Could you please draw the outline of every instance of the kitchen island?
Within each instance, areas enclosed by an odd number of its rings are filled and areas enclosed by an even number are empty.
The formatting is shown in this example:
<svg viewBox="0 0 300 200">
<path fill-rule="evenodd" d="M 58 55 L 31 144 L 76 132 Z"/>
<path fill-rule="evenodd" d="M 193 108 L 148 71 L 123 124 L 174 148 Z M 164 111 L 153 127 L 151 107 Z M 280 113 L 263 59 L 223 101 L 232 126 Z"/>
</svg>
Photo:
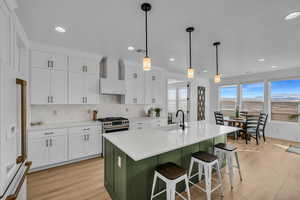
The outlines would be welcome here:
<svg viewBox="0 0 300 200">
<path fill-rule="evenodd" d="M 212 153 L 214 144 L 227 141 L 226 135 L 239 130 L 238 128 L 217 125 L 200 122 L 189 122 L 185 130 L 178 127 L 166 127 L 143 130 L 135 130 L 112 133 L 104 135 L 105 141 L 105 186 L 110 195 L 113 200 L 146 200 L 150 199 L 154 170 L 157 165 L 168 162 L 173 162 L 188 170 L 191 154 L 200 150 Z M 178 184 L 177 191 L 184 191 L 184 183 Z M 159 191 L 164 188 L 163 182 L 159 182 L 157 189 Z M 156 199 L 165 199 L 165 195 L 161 195 Z M 197 175 L 193 181 L 197 183 Z"/>
</svg>

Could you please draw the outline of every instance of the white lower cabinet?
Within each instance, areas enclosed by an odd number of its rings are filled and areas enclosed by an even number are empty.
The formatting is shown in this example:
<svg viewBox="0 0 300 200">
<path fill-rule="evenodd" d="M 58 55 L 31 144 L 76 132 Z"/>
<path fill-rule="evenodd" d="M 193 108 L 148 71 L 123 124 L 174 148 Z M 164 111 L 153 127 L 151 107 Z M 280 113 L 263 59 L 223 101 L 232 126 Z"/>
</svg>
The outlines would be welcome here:
<svg viewBox="0 0 300 200">
<path fill-rule="evenodd" d="M 68 140 L 67 129 L 54 129 L 56 130 L 37 131 L 31 132 L 29 136 L 28 154 L 29 158 L 32 162 L 32 168 L 35 168 L 47 165 L 66 161 L 68 158 L 68 150 L 67 148 L 68 144 Z"/>
<path fill-rule="evenodd" d="M 102 134 L 97 131 L 96 127 L 84 127 L 76 128 L 78 127 L 74 128 L 70 128 L 69 131 L 69 159 L 77 159 L 86 156 L 100 154 L 102 150 Z"/>
<path fill-rule="evenodd" d="M 43 167 L 50 165 L 61 163 L 72 160 L 77 159 L 83 158 L 89 156 L 100 154 L 102 153 L 102 140 L 101 129 L 96 126 L 90 126 L 88 127 L 80 127 L 59 129 L 55 129 L 40 131 L 31 131 L 29 134 L 28 150 L 28 154 L 29 160 L 33 161 L 32 167 L 33 169 Z"/>
</svg>

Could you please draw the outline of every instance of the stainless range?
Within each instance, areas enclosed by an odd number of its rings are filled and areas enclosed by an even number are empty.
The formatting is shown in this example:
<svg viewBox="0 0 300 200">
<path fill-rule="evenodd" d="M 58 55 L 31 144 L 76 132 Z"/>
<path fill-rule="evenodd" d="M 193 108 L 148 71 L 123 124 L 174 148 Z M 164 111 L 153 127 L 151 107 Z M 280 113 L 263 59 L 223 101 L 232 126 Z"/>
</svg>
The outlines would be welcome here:
<svg viewBox="0 0 300 200">
<path fill-rule="evenodd" d="M 102 132 L 103 134 L 108 133 L 114 132 L 121 131 L 129 130 L 129 120 L 125 118 L 119 117 L 107 117 L 109 118 L 104 118 L 98 119 L 102 124 Z"/>
<path fill-rule="evenodd" d="M 114 132 L 122 131 L 126 131 L 129 130 L 129 120 L 125 118 L 119 117 L 110 117 L 106 118 L 101 118 L 97 120 L 100 121 L 102 125 L 102 134 L 106 134 Z M 102 155 L 104 155 L 104 137 L 102 137 Z"/>
</svg>

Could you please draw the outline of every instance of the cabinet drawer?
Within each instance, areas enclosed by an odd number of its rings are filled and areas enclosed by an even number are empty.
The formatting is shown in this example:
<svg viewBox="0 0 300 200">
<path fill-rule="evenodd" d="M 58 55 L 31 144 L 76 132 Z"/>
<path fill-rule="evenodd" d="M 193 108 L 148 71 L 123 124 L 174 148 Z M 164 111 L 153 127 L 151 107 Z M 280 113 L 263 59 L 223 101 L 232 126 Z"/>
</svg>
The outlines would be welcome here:
<svg viewBox="0 0 300 200">
<path fill-rule="evenodd" d="M 49 136 L 61 135 L 65 135 L 69 132 L 68 131 L 65 127 L 64 129 L 50 129 L 44 130 L 34 131 L 30 131 L 29 133 L 29 137 L 32 138 L 39 138 Z"/>
<path fill-rule="evenodd" d="M 69 132 L 70 134 L 75 133 L 87 133 L 94 132 L 96 130 L 96 126 L 86 126 L 82 127 L 75 127 L 69 128 Z"/>
<path fill-rule="evenodd" d="M 67 56 L 57 54 L 34 50 L 34 51 L 31 52 L 31 66 L 35 68 L 44 68 L 62 70 L 67 70 Z"/>
</svg>

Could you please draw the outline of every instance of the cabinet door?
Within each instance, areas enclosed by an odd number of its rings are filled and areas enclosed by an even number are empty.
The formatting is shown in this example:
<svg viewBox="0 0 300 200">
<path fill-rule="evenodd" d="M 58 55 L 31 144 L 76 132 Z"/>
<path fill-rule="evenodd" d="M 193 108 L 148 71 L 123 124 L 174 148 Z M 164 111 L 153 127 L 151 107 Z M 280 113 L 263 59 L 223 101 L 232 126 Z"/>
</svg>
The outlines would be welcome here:
<svg viewBox="0 0 300 200">
<path fill-rule="evenodd" d="M 32 51 L 31 54 L 31 66 L 35 68 L 39 68 L 59 70 L 67 70 L 67 57 L 68 56 L 51 53 L 40 51 Z"/>
<path fill-rule="evenodd" d="M 46 69 L 37 69 L 34 68 L 32 69 L 31 80 L 31 104 L 47 104 L 49 103 L 50 89 L 50 70 Z"/>
<path fill-rule="evenodd" d="M 152 99 L 153 98 L 155 102 L 154 103 L 158 105 L 161 105 L 162 103 L 162 91 L 163 85 L 161 71 L 157 70 L 155 71 L 153 71 L 152 78 L 152 91 L 153 95 Z"/>
<path fill-rule="evenodd" d="M 145 91 L 145 104 L 154 104 L 152 103 L 153 99 L 153 87 L 152 74 L 152 70 L 150 71 L 145 72 L 145 87 L 144 85 Z"/>
<path fill-rule="evenodd" d="M 138 76 L 137 72 L 134 67 L 127 67 L 126 70 L 126 89 L 125 100 L 125 104 L 137 104 L 137 99 L 135 90 L 136 85 L 135 84 L 136 81 L 135 81 L 138 77 Z"/>
<path fill-rule="evenodd" d="M 102 151 L 102 135 L 100 133 L 94 132 L 92 132 L 87 135 L 89 135 L 88 140 L 86 144 L 86 149 L 87 155 L 93 155 L 100 154 Z"/>
<path fill-rule="evenodd" d="M 80 133 L 70 133 L 69 136 L 69 159 L 75 159 L 80 158 L 86 156 L 86 141 L 84 139 L 84 134 Z"/>
<path fill-rule="evenodd" d="M 50 138 L 49 158 L 49 163 L 57 163 L 65 161 L 68 159 L 68 136 L 66 135 L 58 135 Z"/>
<path fill-rule="evenodd" d="M 86 104 L 98 104 L 99 102 L 100 89 L 99 86 L 99 75 L 97 74 L 85 74 L 85 82 L 84 87 L 85 85 L 84 91 L 84 95 L 86 98 Z"/>
<path fill-rule="evenodd" d="M 53 104 L 67 104 L 67 73 L 66 71 L 52 70 L 51 75 L 51 95 L 53 98 Z"/>
<path fill-rule="evenodd" d="M 69 71 L 72 72 L 79 73 L 83 73 L 84 71 L 84 64 L 85 66 L 83 59 L 79 57 L 73 57 L 75 56 L 69 58 Z"/>
<path fill-rule="evenodd" d="M 83 102 L 83 96 L 84 82 L 84 78 L 82 74 L 83 73 L 76 73 L 70 72 L 69 75 L 69 104 L 82 104 Z"/>
<path fill-rule="evenodd" d="M 31 162 L 32 160 L 32 168 L 40 167 L 48 164 L 48 160 L 49 156 L 48 153 L 49 143 L 49 139 L 48 137 L 45 137 L 41 138 L 31 138 L 29 139 L 28 150 L 28 158 Z"/>
<path fill-rule="evenodd" d="M 3 60 L 5 64 L 9 64 L 10 63 L 11 55 L 10 57 L 11 51 L 11 44 L 10 46 L 11 36 L 14 34 L 11 34 L 10 15 L 9 11 L 4 2 L 0 6 L 0 28 L 1 26 L 0 33 L 0 59 L 2 62 Z"/>
</svg>

